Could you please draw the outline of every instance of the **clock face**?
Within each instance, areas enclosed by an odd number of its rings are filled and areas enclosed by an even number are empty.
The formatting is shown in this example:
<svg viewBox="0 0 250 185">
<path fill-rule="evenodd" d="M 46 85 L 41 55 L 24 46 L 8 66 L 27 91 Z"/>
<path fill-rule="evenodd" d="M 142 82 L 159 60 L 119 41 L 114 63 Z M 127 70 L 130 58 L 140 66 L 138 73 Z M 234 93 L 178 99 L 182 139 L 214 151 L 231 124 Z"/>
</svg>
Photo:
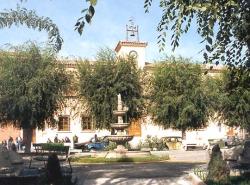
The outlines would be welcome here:
<svg viewBox="0 0 250 185">
<path fill-rule="evenodd" d="M 133 50 L 129 52 L 129 56 L 130 56 L 135 59 L 138 57 L 138 53 L 135 51 Z"/>
</svg>

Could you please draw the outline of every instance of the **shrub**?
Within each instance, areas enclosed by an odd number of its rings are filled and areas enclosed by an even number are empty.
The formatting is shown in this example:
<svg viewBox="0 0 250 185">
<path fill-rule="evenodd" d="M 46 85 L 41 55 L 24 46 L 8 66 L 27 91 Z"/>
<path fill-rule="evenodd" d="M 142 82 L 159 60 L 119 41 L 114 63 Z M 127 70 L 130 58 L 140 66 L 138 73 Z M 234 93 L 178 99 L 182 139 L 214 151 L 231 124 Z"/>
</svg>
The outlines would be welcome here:
<svg viewBox="0 0 250 185">
<path fill-rule="evenodd" d="M 44 150 L 53 151 L 64 151 L 65 149 L 65 147 L 63 143 L 44 143 L 43 145 L 42 143 L 42 147 Z"/>
<path fill-rule="evenodd" d="M 109 141 L 109 143 L 107 147 L 106 146 L 105 150 L 109 151 L 113 150 L 117 148 L 117 144 L 115 142 Z"/>
<path fill-rule="evenodd" d="M 208 171 L 207 182 L 212 181 L 215 183 L 228 184 L 229 182 L 229 177 L 230 171 L 227 166 L 225 161 L 223 160 L 219 145 L 217 144 L 213 147 L 212 151 L 211 158 L 208 165 Z"/>
<path fill-rule="evenodd" d="M 166 147 L 163 140 L 158 138 L 155 136 L 156 137 L 147 136 L 147 137 L 144 142 L 140 141 L 139 146 L 141 148 L 150 148 L 152 150 L 156 149 L 159 150 L 165 150 L 166 148 Z"/>
</svg>

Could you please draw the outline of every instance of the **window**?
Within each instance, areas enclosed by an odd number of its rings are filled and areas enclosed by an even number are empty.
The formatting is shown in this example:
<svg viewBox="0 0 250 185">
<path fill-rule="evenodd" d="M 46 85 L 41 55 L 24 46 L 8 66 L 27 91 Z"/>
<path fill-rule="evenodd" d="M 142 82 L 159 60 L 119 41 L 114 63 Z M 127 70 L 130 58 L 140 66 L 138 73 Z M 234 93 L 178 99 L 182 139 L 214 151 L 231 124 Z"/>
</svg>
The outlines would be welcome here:
<svg viewBox="0 0 250 185">
<path fill-rule="evenodd" d="M 81 124 L 82 130 L 93 130 L 93 126 L 91 118 L 88 116 L 82 116 L 82 119 Z"/>
<path fill-rule="evenodd" d="M 70 130 L 69 117 L 70 116 L 61 116 L 59 117 L 58 130 L 61 131 L 69 131 Z"/>
</svg>

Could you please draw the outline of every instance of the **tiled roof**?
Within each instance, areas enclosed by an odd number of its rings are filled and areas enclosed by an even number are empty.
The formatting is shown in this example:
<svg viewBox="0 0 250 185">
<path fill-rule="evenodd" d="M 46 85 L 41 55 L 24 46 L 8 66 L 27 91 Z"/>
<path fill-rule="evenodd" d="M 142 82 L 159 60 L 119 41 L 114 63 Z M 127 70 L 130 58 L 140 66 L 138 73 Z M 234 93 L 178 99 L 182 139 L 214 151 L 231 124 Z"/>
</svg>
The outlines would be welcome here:
<svg viewBox="0 0 250 185">
<path fill-rule="evenodd" d="M 120 50 L 121 46 L 125 46 L 138 47 L 146 47 L 148 43 L 146 42 L 131 41 L 119 41 L 115 49 L 116 53 L 117 52 Z"/>
</svg>

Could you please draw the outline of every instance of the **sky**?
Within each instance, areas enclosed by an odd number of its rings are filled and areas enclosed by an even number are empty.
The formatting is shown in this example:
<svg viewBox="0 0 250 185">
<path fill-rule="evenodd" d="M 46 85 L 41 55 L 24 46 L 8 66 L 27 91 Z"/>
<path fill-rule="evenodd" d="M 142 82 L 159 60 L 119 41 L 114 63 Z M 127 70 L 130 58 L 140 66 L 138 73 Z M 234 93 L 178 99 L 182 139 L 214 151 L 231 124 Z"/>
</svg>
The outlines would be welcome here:
<svg viewBox="0 0 250 185">
<path fill-rule="evenodd" d="M 167 40 L 166 47 L 164 52 L 159 53 L 159 47 L 157 44 L 157 37 L 159 34 L 156 29 L 162 13 L 159 7 L 159 0 L 154 0 L 149 13 L 145 13 L 143 6 L 144 4 L 144 0 L 99 0 L 95 8 L 96 12 L 90 25 L 85 26 L 83 33 L 81 36 L 74 30 L 74 26 L 78 18 L 82 16 L 81 10 L 88 7 L 88 5 L 85 0 L 27 0 L 22 2 L 19 0 L 0 0 L 0 12 L 10 9 L 16 9 L 18 3 L 20 7 L 24 7 L 36 11 L 37 15 L 41 16 L 48 17 L 58 26 L 61 36 L 64 40 L 62 48 L 58 54 L 59 56 L 71 58 L 78 57 L 94 60 L 97 52 L 101 48 L 107 47 L 114 49 L 119 41 L 126 39 L 126 25 L 131 17 L 134 19 L 135 24 L 139 26 L 139 33 L 140 41 L 149 43 L 146 49 L 146 62 L 154 62 L 170 55 L 180 56 L 190 58 L 195 61 L 202 62 L 203 58 L 200 52 L 203 47 L 200 43 L 201 39 L 197 33 L 193 24 L 188 34 L 181 37 L 180 43 L 180 47 L 173 52 L 170 43 L 171 31 L 166 31 L 169 36 Z M 47 32 L 29 29 L 25 26 L 11 26 L 13 27 L 0 29 L 0 47 L 3 47 L 7 44 L 17 45 L 29 41 L 35 41 L 42 44 L 48 40 Z"/>
</svg>

